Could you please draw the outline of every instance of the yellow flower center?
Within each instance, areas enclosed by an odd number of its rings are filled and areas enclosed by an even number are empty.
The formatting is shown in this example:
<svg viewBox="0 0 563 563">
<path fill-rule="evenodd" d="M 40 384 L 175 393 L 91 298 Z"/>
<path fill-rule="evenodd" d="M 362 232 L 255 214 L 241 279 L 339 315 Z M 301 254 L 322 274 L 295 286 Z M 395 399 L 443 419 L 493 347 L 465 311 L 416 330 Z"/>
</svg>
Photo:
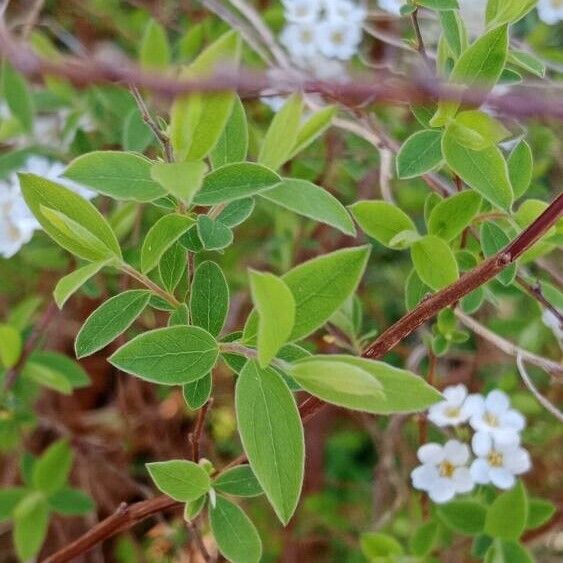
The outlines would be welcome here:
<svg viewBox="0 0 563 563">
<path fill-rule="evenodd" d="M 502 467 L 503 465 L 503 454 L 497 451 L 493 450 L 488 454 L 487 459 L 489 464 L 493 467 Z"/>
<path fill-rule="evenodd" d="M 446 417 L 452 417 L 450 418 L 458 417 L 460 414 L 460 409 L 457 407 L 450 407 L 445 410 Z"/>
<path fill-rule="evenodd" d="M 486 423 L 490 426 L 494 427 L 498 427 L 499 426 L 499 422 L 498 417 L 497 417 L 489 412 L 488 412 L 484 415 L 484 419 Z"/>
<path fill-rule="evenodd" d="M 448 461 L 446 460 L 440 464 L 439 469 L 439 473 L 441 477 L 444 477 L 451 478 L 455 470 L 455 466 Z"/>
<path fill-rule="evenodd" d="M 332 40 L 334 44 L 340 45 L 343 44 L 344 40 L 344 37 L 342 33 L 340 32 L 334 32 L 331 37 Z"/>
</svg>

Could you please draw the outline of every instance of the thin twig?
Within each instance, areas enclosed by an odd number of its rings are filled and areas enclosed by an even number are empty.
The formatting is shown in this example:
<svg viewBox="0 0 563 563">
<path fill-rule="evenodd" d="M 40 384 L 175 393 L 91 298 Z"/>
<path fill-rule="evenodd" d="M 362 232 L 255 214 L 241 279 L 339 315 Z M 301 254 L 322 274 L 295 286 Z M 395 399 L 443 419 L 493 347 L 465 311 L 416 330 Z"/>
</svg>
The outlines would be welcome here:
<svg viewBox="0 0 563 563">
<path fill-rule="evenodd" d="M 419 53 L 427 66 L 427 67 L 431 68 L 431 63 L 427 53 L 425 47 L 420 27 L 418 20 L 418 8 L 412 12 L 410 16 L 412 25 L 415 33 L 416 41 L 416 49 Z"/>
<path fill-rule="evenodd" d="M 192 460 L 195 462 L 199 461 L 200 457 L 200 448 L 205 422 L 206 416 L 213 403 L 213 398 L 210 398 L 199 410 L 194 431 L 188 435 L 188 440 L 192 448 Z"/>
<path fill-rule="evenodd" d="M 458 319 L 468 328 L 478 335 L 483 338 L 508 355 L 515 357 L 519 355 L 527 361 L 553 374 L 563 374 L 563 365 L 552 360 L 539 356 L 521 348 L 490 330 L 471 317 L 467 315 L 460 310 L 456 308 L 455 313 Z"/>
<path fill-rule="evenodd" d="M 174 162 L 173 150 L 168 135 L 161 129 L 152 116 L 139 90 L 135 85 L 131 85 L 130 90 L 136 102 L 141 114 L 143 120 L 152 131 L 156 138 L 159 142 L 165 155 L 167 162 Z"/>
<path fill-rule="evenodd" d="M 519 373 L 524 383 L 539 403 L 557 419 L 561 422 L 563 422 L 563 413 L 545 397 L 540 394 L 526 371 L 523 361 L 523 355 L 519 352 L 516 357 L 516 361 Z"/>
</svg>

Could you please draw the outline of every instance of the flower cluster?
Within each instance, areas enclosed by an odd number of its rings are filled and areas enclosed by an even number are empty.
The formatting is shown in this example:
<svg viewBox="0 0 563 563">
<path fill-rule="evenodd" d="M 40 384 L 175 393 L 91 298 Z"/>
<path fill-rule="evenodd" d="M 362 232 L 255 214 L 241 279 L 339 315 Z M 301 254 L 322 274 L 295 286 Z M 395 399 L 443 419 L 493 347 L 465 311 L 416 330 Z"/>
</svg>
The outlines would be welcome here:
<svg viewBox="0 0 563 563">
<path fill-rule="evenodd" d="M 414 487 L 427 493 L 434 502 L 443 503 L 452 500 L 456 494 L 469 493 L 476 484 L 492 484 L 501 489 L 508 489 L 515 485 L 516 480 L 515 476 L 530 470 L 531 464 L 529 453 L 520 446 L 520 433 L 525 426 L 525 420 L 521 413 L 510 407 L 510 401 L 506 394 L 499 390 L 493 390 L 485 397 L 478 394 L 469 395 L 464 384 L 446 388 L 443 392 L 445 400 L 432 406 L 428 413 L 429 420 L 439 427 L 454 426 L 468 424 L 474 432 L 471 442 L 471 447 L 454 438 L 443 445 L 432 443 L 425 444 L 419 448 L 417 455 L 421 464 L 412 471 L 411 476 Z M 471 449 L 473 453 L 473 461 L 471 457 Z"/>
<path fill-rule="evenodd" d="M 30 241 L 35 231 L 41 229 L 40 225 L 27 206 L 21 193 L 17 175 L 14 171 L 7 179 L 0 181 L 0 257 L 9 258 L 16 254 L 24 244 Z M 63 163 L 53 162 L 41 156 L 30 156 L 19 172 L 30 172 L 51 180 L 56 181 L 87 199 L 92 199 L 96 194 L 90 190 L 61 176 L 65 167 Z"/>
<path fill-rule="evenodd" d="M 350 60 L 356 53 L 362 38 L 362 28 L 366 13 L 363 7 L 351 0 L 283 0 L 287 24 L 281 34 L 280 39 L 293 60 L 299 67 L 313 71 L 320 78 L 337 77 L 342 71 L 341 65 L 331 63 Z"/>
<path fill-rule="evenodd" d="M 537 7 L 539 17 L 545 24 L 552 25 L 557 23 L 563 19 L 563 2 L 560 0 L 539 0 Z"/>
</svg>

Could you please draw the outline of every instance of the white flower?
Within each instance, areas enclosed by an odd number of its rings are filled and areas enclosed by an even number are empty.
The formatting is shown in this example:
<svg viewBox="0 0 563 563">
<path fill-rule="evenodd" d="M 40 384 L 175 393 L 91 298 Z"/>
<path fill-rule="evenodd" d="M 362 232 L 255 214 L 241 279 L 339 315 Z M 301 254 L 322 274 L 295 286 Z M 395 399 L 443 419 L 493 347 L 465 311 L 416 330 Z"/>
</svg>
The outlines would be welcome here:
<svg viewBox="0 0 563 563">
<path fill-rule="evenodd" d="M 295 23 L 312 23 L 316 22 L 320 12 L 321 5 L 319 0 L 282 0 L 285 8 L 285 16 L 286 20 Z"/>
<path fill-rule="evenodd" d="M 275 96 L 261 96 L 260 101 L 271 109 L 276 114 L 283 106 L 287 100 L 287 97 L 277 95 Z"/>
<path fill-rule="evenodd" d="M 378 0 L 379 7 L 384 10 L 393 14 L 400 15 L 400 8 L 407 2 L 404 0 Z"/>
<path fill-rule="evenodd" d="M 317 32 L 317 42 L 319 51 L 325 56 L 329 58 L 336 58 L 342 60 L 348 60 L 356 53 L 362 37 L 361 26 L 355 25 L 340 21 L 329 21 L 319 24 Z"/>
<path fill-rule="evenodd" d="M 318 53 L 317 44 L 317 31 L 318 25 L 312 24 L 290 24 L 285 27 L 280 36 L 280 40 L 294 59 L 299 59 L 305 57 L 313 57 Z"/>
<path fill-rule="evenodd" d="M 563 20 L 563 4 L 562 0 L 539 0 L 537 7 L 538 11 L 539 18 L 545 23 L 549 25 L 555 24 L 559 21 Z"/>
<path fill-rule="evenodd" d="M 436 443 L 429 443 L 422 446 L 418 449 L 417 456 L 422 464 L 414 469 L 411 474 L 413 486 L 420 490 L 426 491 L 431 499 L 436 503 L 444 503 L 450 501 L 458 493 L 467 493 L 473 489 L 474 484 L 467 464 L 469 460 L 470 452 L 468 446 L 456 440 L 450 440 L 443 446 Z"/>
<path fill-rule="evenodd" d="M 331 0 L 326 3 L 327 14 L 329 20 L 356 24 L 363 24 L 366 16 L 366 11 L 364 7 L 349 0 Z"/>
<path fill-rule="evenodd" d="M 37 227 L 37 222 L 27 208 L 17 185 L 6 182 L 0 182 L 0 256 L 6 258 L 10 258 L 18 252 L 22 246 L 31 240 L 33 233 Z"/>
<path fill-rule="evenodd" d="M 481 484 L 491 483 L 501 489 L 508 489 L 515 485 L 515 475 L 519 475 L 529 470 L 531 466 L 530 456 L 526 450 L 520 447 L 519 443 L 506 445 L 500 444 L 489 434 L 485 432 L 478 432 L 473 435 L 472 444 L 473 451 L 478 457 L 473 462 L 470 469 L 471 476 L 476 483 Z"/>
<path fill-rule="evenodd" d="M 332 59 L 328 59 L 320 54 L 305 61 L 306 65 L 305 69 L 312 73 L 317 79 L 338 82 L 344 82 L 349 78 L 346 69 L 345 64 L 340 61 Z"/>
<path fill-rule="evenodd" d="M 445 398 L 445 400 L 431 406 L 428 413 L 428 419 L 438 426 L 457 425 L 462 424 L 468 421 L 473 412 L 470 404 L 466 404 L 466 400 L 468 393 L 466 386 L 462 384 L 454 386 L 450 386 L 444 389 L 442 393 Z"/>
<path fill-rule="evenodd" d="M 473 413 L 470 419 L 470 424 L 475 431 L 488 433 L 492 435 L 496 442 L 506 445 L 515 444 L 519 443 L 519 437 L 518 433 L 525 427 L 525 419 L 518 411 L 510 408 L 510 402 L 508 396 L 503 392 L 499 390 L 492 390 L 485 399 L 480 395 L 474 395 L 467 398 L 466 402 L 467 406 Z"/>
</svg>

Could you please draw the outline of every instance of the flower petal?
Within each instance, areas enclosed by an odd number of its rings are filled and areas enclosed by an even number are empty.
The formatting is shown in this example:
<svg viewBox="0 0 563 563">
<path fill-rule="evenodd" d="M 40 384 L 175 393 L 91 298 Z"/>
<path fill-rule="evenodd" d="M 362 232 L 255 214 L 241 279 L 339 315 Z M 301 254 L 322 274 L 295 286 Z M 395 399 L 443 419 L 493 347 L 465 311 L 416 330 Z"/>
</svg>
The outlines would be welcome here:
<svg viewBox="0 0 563 563">
<path fill-rule="evenodd" d="M 439 444 L 435 443 L 428 443 L 420 447 L 417 452 L 417 456 L 422 464 L 432 464 L 437 465 L 442 462 L 445 458 L 443 447 Z"/>
<path fill-rule="evenodd" d="M 467 395 L 467 389 L 465 385 L 459 384 L 460 385 L 446 387 L 442 392 L 443 395 L 446 399 L 450 406 L 455 407 L 460 407 L 464 401 Z"/>
<path fill-rule="evenodd" d="M 472 447 L 473 451 L 477 456 L 481 457 L 485 457 L 489 452 L 492 448 L 492 438 L 488 433 L 484 432 L 476 432 L 472 439 Z"/>
<path fill-rule="evenodd" d="M 514 486 L 515 482 L 515 478 L 513 474 L 507 469 L 503 467 L 492 467 L 489 472 L 491 482 L 496 486 L 501 489 L 509 489 Z"/>
<path fill-rule="evenodd" d="M 428 491 L 429 496 L 434 502 L 439 504 L 447 502 L 451 500 L 455 495 L 455 487 L 451 479 L 439 478 Z"/>
<path fill-rule="evenodd" d="M 411 479 L 414 488 L 425 491 L 429 490 L 439 478 L 439 474 L 437 468 L 432 465 L 422 465 L 415 468 L 411 473 Z"/>
<path fill-rule="evenodd" d="M 456 466 L 465 465 L 469 459 L 470 452 L 468 446 L 457 440 L 450 440 L 444 445 L 444 450 L 446 459 Z"/>
<path fill-rule="evenodd" d="M 509 427 L 505 427 L 492 430 L 492 435 L 494 439 L 495 445 L 498 449 L 505 450 L 510 450 L 516 448 L 520 443 L 520 435 L 513 429 Z"/>
<path fill-rule="evenodd" d="M 518 448 L 504 454 L 504 464 L 507 469 L 514 474 L 517 475 L 527 472 L 531 467 L 531 461 L 529 453 L 524 448 Z"/>
<path fill-rule="evenodd" d="M 473 489 L 474 485 L 474 481 L 471 474 L 470 469 L 466 467 L 459 467 L 455 469 L 453 474 L 452 479 L 455 489 L 457 493 L 465 493 L 469 492 Z"/>
<path fill-rule="evenodd" d="M 483 459 L 475 459 L 470 468 L 470 473 L 472 478 L 475 483 L 480 484 L 486 484 L 490 482 L 490 467 L 488 463 Z"/>
<path fill-rule="evenodd" d="M 485 400 L 485 405 L 487 410 L 497 415 L 504 413 L 509 409 L 510 403 L 508 396 L 502 391 L 495 389 L 488 394 Z"/>
<path fill-rule="evenodd" d="M 485 410 L 485 401 L 483 397 L 479 394 L 470 394 L 465 400 L 462 407 L 463 412 L 468 416 L 473 416 L 482 415 Z"/>
<path fill-rule="evenodd" d="M 510 409 L 502 416 L 500 421 L 502 426 L 509 426 L 515 430 L 519 432 L 525 428 L 526 422 L 524 416 L 518 411 L 514 409 Z"/>
</svg>

